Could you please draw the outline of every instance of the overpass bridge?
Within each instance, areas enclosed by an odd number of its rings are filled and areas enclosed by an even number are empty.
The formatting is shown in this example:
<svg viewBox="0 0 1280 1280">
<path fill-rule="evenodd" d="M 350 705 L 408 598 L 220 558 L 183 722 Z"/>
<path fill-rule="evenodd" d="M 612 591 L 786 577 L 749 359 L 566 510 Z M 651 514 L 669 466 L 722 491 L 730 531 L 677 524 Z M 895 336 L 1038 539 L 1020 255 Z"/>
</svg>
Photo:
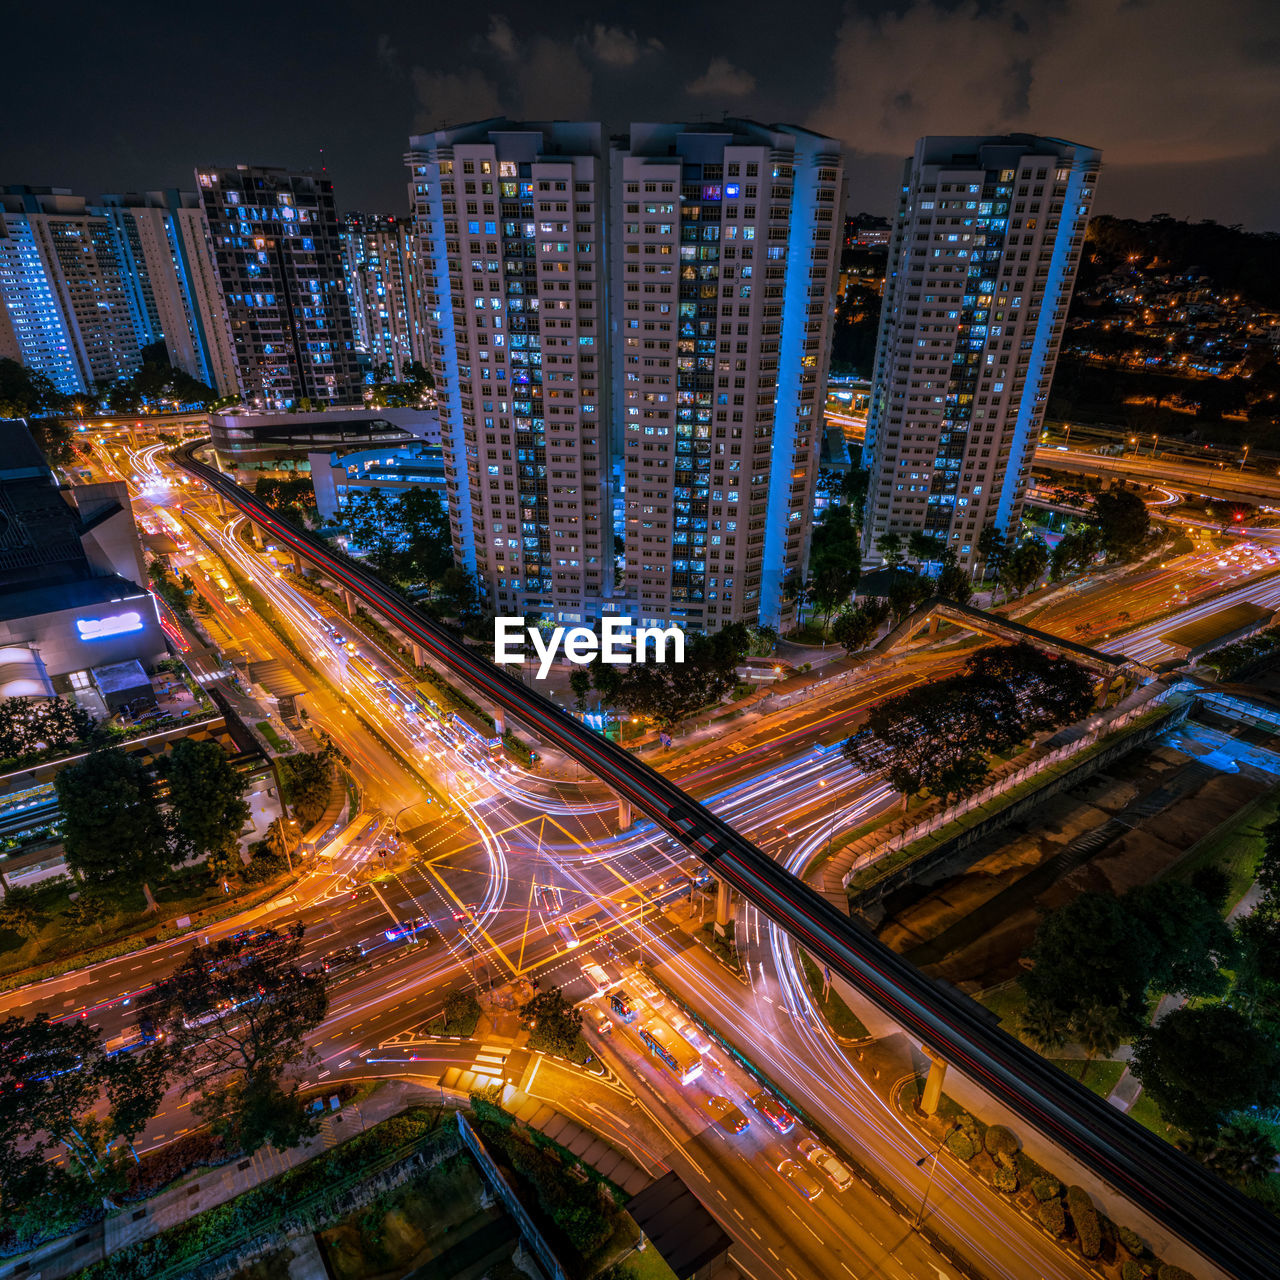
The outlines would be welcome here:
<svg viewBox="0 0 1280 1280">
<path fill-rule="evenodd" d="M 959 991 L 935 983 L 661 774 L 584 725 L 496 665 L 471 650 L 359 564 L 285 521 L 229 478 L 196 457 L 202 441 L 176 450 L 174 460 L 295 554 L 313 564 L 405 634 L 452 673 L 556 745 L 699 858 L 814 956 L 868 997 L 909 1034 L 1167 1228 L 1222 1272 L 1246 1280 L 1274 1280 L 1280 1261 L 1280 1223 L 1205 1168 L 1131 1120 L 992 1023 L 987 1011 Z"/>
</svg>

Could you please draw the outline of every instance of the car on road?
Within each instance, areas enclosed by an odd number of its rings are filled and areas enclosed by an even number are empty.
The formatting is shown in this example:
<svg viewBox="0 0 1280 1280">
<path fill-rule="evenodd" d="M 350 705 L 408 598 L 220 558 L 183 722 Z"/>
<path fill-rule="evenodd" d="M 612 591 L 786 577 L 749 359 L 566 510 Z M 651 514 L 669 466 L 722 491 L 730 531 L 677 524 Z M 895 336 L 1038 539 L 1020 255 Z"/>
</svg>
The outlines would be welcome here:
<svg viewBox="0 0 1280 1280">
<path fill-rule="evenodd" d="M 823 1193 L 819 1184 L 798 1162 L 788 1158 L 778 1164 L 777 1171 L 799 1195 L 809 1202 L 815 1200 Z"/>
<path fill-rule="evenodd" d="M 606 1035 L 611 1033 L 613 1028 L 613 1022 L 600 1008 L 593 1006 L 587 1006 L 588 1018 L 594 1028 L 599 1034 Z"/>
<path fill-rule="evenodd" d="M 580 940 L 572 924 L 567 920 L 562 920 L 557 927 L 557 931 L 562 942 L 567 949 L 574 949 L 580 945 Z"/>
<path fill-rule="evenodd" d="M 538 888 L 537 895 L 540 906 L 547 915 L 553 918 L 561 913 L 563 909 L 563 900 L 561 892 L 557 886 L 544 885 Z"/>
<path fill-rule="evenodd" d="M 752 1104 L 755 1108 L 778 1133 L 785 1135 L 795 1127 L 795 1117 L 790 1114 L 775 1097 L 762 1089 L 751 1097 Z"/>
<path fill-rule="evenodd" d="M 604 994 L 612 984 L 610 977 L 603 967 L 593 962 L 588 962 L 583 967 L 583 975 L 593 987 L 593 995 L 598 996 Z"/>
<path fill-rule="evenodd" d="M 828 1150 L 820 1145 L 816 1140 L 809 1138 L 801 1141 L 798 1145 L 800 1151 L 811 1164 L 828 1179 L 837 1190 L 844 1190 L 853 1183 L 853 1174 Z"/>
<path fill-rule="evenodd" d="M 364 948 L 357 942 L 327 955 L 323 958 L 322 965 L 324 972 L 328 973 L 357 963 L 364 957 Z"/>
<path fill-rule="evenodd" d="M 715 1095 L 706 1099 L 704 1105 L 715 1121 L 727 1132 L 733 1134 L 739 1134 L 749 1126 L 749 1119 L 742 1110 L 726 1097 Z"/>
<path fill-rule="evenodd" d="M 410 919 L 401 920 L 384 931 L 384 935 L 387 941 L 410 940 L 416 940 L 423 935 L 429 926 L 429 922 L 424 916 Z"/>
</svg>

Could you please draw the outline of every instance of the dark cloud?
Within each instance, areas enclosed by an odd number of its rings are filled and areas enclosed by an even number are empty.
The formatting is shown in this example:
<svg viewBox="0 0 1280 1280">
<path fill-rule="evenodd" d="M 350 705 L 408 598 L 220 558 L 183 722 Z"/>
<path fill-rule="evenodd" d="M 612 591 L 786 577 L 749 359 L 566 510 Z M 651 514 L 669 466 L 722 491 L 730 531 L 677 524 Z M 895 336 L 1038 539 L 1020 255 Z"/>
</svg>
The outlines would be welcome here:
<svg viewBox="0 0 1280 1280">
<path fill-rule="evenodd" d="M 190 184 L 193 165 L 205 160 L 307 165 L 324 155 L 343 206 L 399 209 L 405 200 L 401 157 L 409 132 L 493 114 L 599 118 L 613 131 L 633 120 L 690 117 L 721 110 L 806 124 L 845 139 L 854 154 L 854 206 L 884 210 L 892 200 L 901 162 L 918 134 L 1018 130 L 1059 134 L 1104 149 L 1098 207 L 1139 214 L 1158 210 L 1280 228 L 1280 4 L 1266 0 L 806 0 L 779 8 L 775 0 L 736 0 L 733 5 L 654 0 L 639 10 L 568 0 L 538 9 L 384 3 L 369 9 L 341 0 L 312 0 L 303 19 L 280 8 L 258 8 L 251 25 L 207 23 L 194 11 L 138 0 L 129 24 L 94 0 L 67 0 L 55 11 L 28 5 L 6 17 L 7 46 L 17 51 L 0 83 L 0 182 L 64 185 L 88 191 Z"/>
</svg>

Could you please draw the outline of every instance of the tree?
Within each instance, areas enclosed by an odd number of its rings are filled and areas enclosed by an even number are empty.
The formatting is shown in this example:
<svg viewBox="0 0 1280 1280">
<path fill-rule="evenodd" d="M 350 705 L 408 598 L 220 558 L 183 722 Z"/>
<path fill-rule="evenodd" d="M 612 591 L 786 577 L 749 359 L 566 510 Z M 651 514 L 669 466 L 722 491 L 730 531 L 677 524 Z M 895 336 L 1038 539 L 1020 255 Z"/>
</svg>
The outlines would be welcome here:
<svg viewBox="0 0 1280 1280">
<path fill-rule="evenodd" d="M 1145 1019 L 1147 986 L 1155 946 L 1144 929 L 1134 929 L 1132 916 L 1117 898 L 1109 894 L 1085 893 L 1045 917 L 1027 954 L 1032 966 L 1018 977 L 1030 1003 L 1052 1010 L 1065 1023 L 1072 1024 L 1080 1011 L 1093 1004 L 1118 1007 L 1128 1028 L 1137 1028 Z"/>
<path fill-rule="evenodd" d="M 1046 1056 L 1054 1051 L 1062 1048 L 1068 1041 L 1067 1025 L 1057 1010 L 1050 1004 L 1038 1001 L 1028 1001 L 1018 1020 L 1018 1033 L 1038 1052 Z"/>
<path fill-rule="evenodd" d="M 397 548 L 393 515 L 394 504 L 384 490 L 375 488 L 349 494 L 345 511 L 345 522 L 352 544 L 352 550 L 369 561 L 381 577 L 393 578 Z"/>
<path fill-rule="evenodd" d="M 1256 873 L 1256 882 L 1262 896 L 1265 909 L 1280 909 L 1280 819 L 1276 819 L 1263 829 L 1263 849 Z"/>
<path fill-rule="evenodd" d="M 847 506 L 839 505 L 827 508 L 814 529 L 810 559 L 810 595 L 817 607 L 824 611 L 824 628 L 831 615 L 852 593 L 860 576 L 860 535 Z"/>
<path fill-rule="evenodd" d="M 921 565 L 938 560 L 941 556 L 945 546 L 938 538 L 921 529 L 912 531 L 907 538 L 908 558 Z"/>
<path fill-rule="evenodd" d="M 183 738 L 159 762 L 159 771 L 168 784 L 172 827 L 180 858 L 208 858 L 218 879 L 228 870 L 228 854 L 237 851 L 239 835 L 251 812 L 244 800 L 246 779 L 232 764 L 218 742 Z"/>
<path fill-rule="evenodd" d="M 1094 496 L 1092 514 L 1099 528 L 1102 547 L 1110 560 L 1123 559 L 1133 554 L 1146 538 L 1150 525 L 1150 516 L 1147 508 L 1137 493 L 1128 489 L 1111 489 Z"/>
<path fill-rule="evenodd" d="M 333 787 L 333 774 L 334 768 L 332 751 L 328 748 L 318 752 L 294 753 L 278 758 L 285 799 L 303 831 L 318 822 L 327 808 Z"/>
<path fill-rule="evenodd" d="M 1135 1041 L 1129 1067 L 1169 1121 L 1193 1134 L 1210 1134 L 1225 1116 L 1235 1111 L 1272 1105 L 1280 1099 L 1280 1043 L 1253 1026 L 1245 1016 L 1225 1003 L 1178 1007 Z"/>
<path fill-rule="evenodd" d="M 402 581 L 434 587 L 453 565 L 451 534 L 448 516 L 438 494 L 434 491 L 415 486 L 400 493 L 394 505 L 394 522 L 402 544 L 395 561 L 396 577 Z"/>
<path fill-rule="evenodd" d="M 867 602 L 853 609 L 841 613 L 835 620 L 832 630 L 833 638 L 852 654 L 866 647 L 875 635 L 888 613 L 888 606 L 877 600 Z"/>
<path fill-rule="evenodd" d="M 53 1021 L 43 1012 L 28 1020 L 13 1016 L 0 1024 L 0 1180 L 6 1212 L 18 1204 L 66 1198 L 79 1202 L 114 1190 L 113 1165 L 107 1150 L 118 1137 L 132 1141 L 158 1109 L 168 1081 L 171 1061 L 163 1045 L 112 1058 L 107 1055 L 95 1029 L 82 1019 Z M 60 1147 L 68 1154 L 67 1164 L 61 1167 L 50 1159 Z M 105 1101 L 105 1119 L 97 1116 Z"/>
<path fill-rule="evenodd" d="M 441 574 L 438 598 L 440 607 L 445 615 L 454 617 L 465 626 L 480 617 L 482 608 L 479 584 L 475 574 L 460 566 L 453 565 Z"/>
<path fill-rule="evenodd" d="M 1182 1149 L 1228 1182 L 1240 1188 L 1273 1172 L 1280 1150 L 1270 1135 L 1262 1130 L 1242 1123 L 1228 1123 L 1215 1133 L 1193 1136 L 1182 1144 Z"/>
<path fill-rule="evenodd" d="M 625 710 L 627 714 L 651 719 L 666 729 L 707 706 L 716 703 L 734 689 L 737 683 L 736 670 L 751 646 L 751 632 L 743 623 L 723 627 L 713 635 L 697 632 L 686 633 L 684 663 L 638 663 L 627 665 L 605 664 L 598 653 L 589 667 L 593 684 L 605 704 Z"/>
<path fill-rule="evenodd" d="M 48 376 L 38 371 L 29 369 L 13 359 L 3 357 L 0 361 L 0 417 L 13 418 L 27 418 L 49 413 L 64 413 L 70 408 L 71 397 L 62 394 Z"/>
<path fill-rule="evenodd" d="M 1221 995 L 1227 987 L 1222 968 L 1233 963 L 1236 951 L 1233 935 L 1216 906 L 1191 884 L 1169 880 L 1136 887 L 1123 895 L 1122 903 L 1153 942 L 1148 985 L 1158 992 L 1196 997 Z"/>
<path fill-rule="evenodd" d="M 117 747 L 103 747 L 58 772 L 55 783 L 63 820 L 63 840 L 68 865 L 90 884 L 105 884 L 117 879 L 143 883 L 170 865 L 165 827 L 156 800 L 151 775 L 136 757 Z"/>
<path fill-rule="evenodd" d="M 14 697 L 0 700 L 0 759 L 15 759 L 50 749 L 61 750 L 88 740 L 95 724 L 93 717 L 77 704 L 59 696 L 45 699 Z"/>
<path fill-rule="evenodd" d="M 1089 1065 L 1096 1056 L 1110 1057 L 1124 1040 L 1125 1022 L 1118 1007 L 1112 1005 L 1104 1006 L 1094 1000 L 1079 1010 L 1072 1024 L 1072 1032 L 1075 1038 L 1087 1052 L 1081 1072 L 1081 1080 L 1085 1077 Z"/>
<path fill-rule="evenodd" d="M 569 684 L 575 698 L 575 704 L 579 713 L 585 713 L 588 698 L 592 684 L 591 675 L 588 670 L 579 667 L 572 672 L 569 678 Z"/>
<path fill-rule="evenodd" d="M 977 543 L 978 554 L 984 565 L 983 577 L 1001 578 L 1008 553 L 1008 541 L 1004 532 L 992 523 L 984 527 L 980 532 Z"/>
<path fill-rule="evenodd" d="M 245 946 L 232 938 L 194 948 L 181 966 L 144 998 L 144 1006 L 180 1064 L 187 1094 L 201 1093 L 195 1110 L 226 1138 L 229 1149 L 251 1152 L 268 1143 L 286 1148 L 316 1131 L 297 1097 L 297 1086 L 286 1081 L 288 1069 L 306 1058 L 305 1038 L 326 1016 L 328 1005 L 325 976 L 321 967 L 304 973 L 301 963 L 303 940 L 298 934 L 265 938 Z"/>
<path fill-rule="evenodd" d="M 73 928 L 85 930 L 96 926 L 102 934 L 102 922 L 108 911 L 107 903 L 101 895 L 82 890 L 75 897 L 65 914 Z"/>
<path fill-rule="evenodd" d="M 938 558 L 941 563 L 940 571 L 934 581 L 934 594 L 962 605 L 967 604 L 973 593 L 973 585 L 970 576 L 960 565 L 955 551 L 950 547 L 944 547 Z"/>
<path fill-rule="evenodd" d="M 895 619 L 902 619 L 914 611 L 916 607 L 932 594 L 932 580 L 906 572 L 894 573 L 888 590 L 887 601 L 891 612 Z"/>
<path fill-rule="evenodd" d="M 36 906 L 37 901 L 35 893 L 30 888 L 14 887 L 8 889 L 0 903 L 0 930 L 5 930 L 15 933 L 24 938 L 31 938 L 37 935 L 43 926 L 43 920 Z"/>
<path fill-rule="evenodd" d="M 1009 552 L 1001 569 L 1000 584 L 1009 595 L 1019 596 L 1039 581 L 1048 564 L 1049 554 L 1047 546 L 1043 540 L 1034 536 L 1022 540 Z"/>
<path fill-rule="evenodd" d="M 1072 572 L 1077 572 L 1089 567 L 1102 547 L 1102 535 L 1098 525 L 1088 524 L 1075 527 L 1064 534 L 1050 555 L 1050 578 L 1056 581 Z"/>
<path fill-rule="evenodd" d="M 902 559 L 903 549 L 903 539 L 900 533 L 893 531 L 887 531 L 879 536 L 876 542 L 876 547 L 888 565 L 892 567 Z"/>
<path fill-rule="evenodd" d="M 402 374 L 405 380 L 414 390 L 419 399 L 429 390 L 434 390 L 436 384 L 433 374 L 430 369 L 419 361 L 408 361 L 403 365 Z"/>
<path fill-rule="evenodd" d="M 520 1016 L 532 1029 L 530 1047 L 567 1056 L 573 1053 L 581 1032 L 582 1012 L 567 1002 L 560 987 L 553 987 L 537 993 L 520 1008 Z"/>
</svg>

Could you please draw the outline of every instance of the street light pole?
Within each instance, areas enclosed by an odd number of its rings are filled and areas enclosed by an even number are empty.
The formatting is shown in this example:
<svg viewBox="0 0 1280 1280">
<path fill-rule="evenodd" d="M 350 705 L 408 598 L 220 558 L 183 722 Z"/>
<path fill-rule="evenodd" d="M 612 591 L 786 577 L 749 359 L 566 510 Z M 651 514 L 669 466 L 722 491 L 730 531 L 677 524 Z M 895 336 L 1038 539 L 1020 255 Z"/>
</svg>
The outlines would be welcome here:
<svg viewBox="0 0 1280 1280">
<path fill-rule="evenodd" d="M 913 1229 L 918 1230 L 922 1223 L 929 1194 L 931 1190 L 936 1169 L 937 1159 L 944 1144 L 940 1142 L 931 1155 L 926 1154 L 916 1161 L 917 1167 L 922 1167 L 926 1161 L 930 1161 L 930 1168 L 928 1178 L 919 1209 L 913 1222 Z"/>
</svg>

